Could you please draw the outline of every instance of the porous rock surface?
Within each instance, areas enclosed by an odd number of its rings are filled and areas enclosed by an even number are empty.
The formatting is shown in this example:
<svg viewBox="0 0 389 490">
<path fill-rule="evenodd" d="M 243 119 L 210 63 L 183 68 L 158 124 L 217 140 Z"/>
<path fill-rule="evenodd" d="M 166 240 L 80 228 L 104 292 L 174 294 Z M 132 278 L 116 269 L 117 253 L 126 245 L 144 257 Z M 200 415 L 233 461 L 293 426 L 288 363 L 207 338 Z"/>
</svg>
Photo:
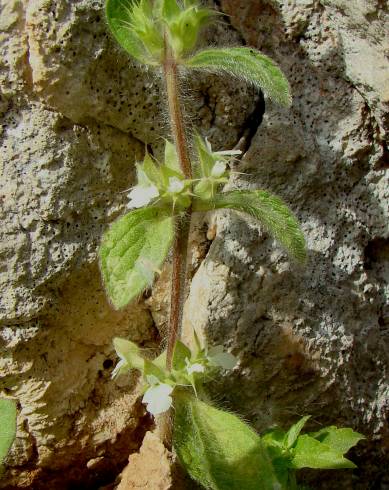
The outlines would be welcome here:
<svg viewBox="0 0 389 490">
<path fill-rule="evenodd" d="M 247 150 L 229 186 L 241 188 L 263 187 L 281 195 L 297 213 L 307 238 L 310 258 L 304 267 L 294 265 L 257 225 L 225 211 L 211 218 L 210 251 L 195 274 L 187 306 L 187 319 L 213 343 L 224 343 L 241 361 L 234 372 L 214 385 L 215 397 L 252 421 L 261 430 L 275 423 L 288 425 L 302 414 L 312 413 L 311 429 L 327 423 L 352 426 L 370 438 L 354 455 L 361 470 L 304 476 L 314 488 L 384 488 L 388 433 L 385 419 L 388 413 L 388 156 L 389 106 L 387 3 L 379 0 L 272 0 L 219 0 L 216 6 L 231 17 L 208 35 L 215 41 L 251 44 L 273 57 L 282 67 L 291 82 L 294 100 L 291 111 L 281 110 L 267 101 L 263 122 L 261 99 L 242 83 L 209 76 L 195 79 L 188 104 L 196 122 L 218 148 L 229 149 L 245 135 Z M 0 90 L 2 197 L 0 372 L 0 390 L 19 399 L 18 438 L 7 461 L 8 469 L 0 488 L 96 488 L 115 479 L 131 452 L 136 451 L 151 422 L 137 400 L 137 378 L 133 375 L 112 382 L 109 375 L 116 360 L 111 343 L 114 336 L 125 336 L 148 348 L 157 348 L 166 312 L 166 272 L 151 297 L 116 313 L 106 301 L 96 261 L 96 251 L 103 229 L 125 209 L 126 193 L 134 178 L 134 161 L 141 158 L 146 145 L 158 152 L 167 129 L 160 77 L 133 64 L 108 35 L 102 0 L 3 0 L 0 7 Z M 204 234 L 195 251 L 196 268 L 208 247 Z"/>
<path fill-rule="evenodd" d="M 237 174 L 229 188 L 265 188 L 273 191 L 289 202 L 301 222 L 308 244 L 308 261 L 303 267 L 293 264 L 259 227 L 226 211 L 217 217 L 217 235 L 205 260 L 193 280 L 188 308 L 189 323 L 205 332 L 210 342 L 226 344 L 241 361 L 234 373 L 215 385 L 220 400 L 246 416 L 261 430 L 275 424 L 286 426 L 303 414 L 312 414 L 311 430 L 326 424 L 349 425 L 367 435 L 368 441 L 359 445 L 354 457 L 360 468 L 357 472 L 306 474 L 307 481 L 315 488 L 387 488 L 389 387 L 388 378 L 389 179 L 387 146 L 389 125 L 388 6 L 386 2 L 360 1 L 273 1 L 221 0 L 221 6 L 247 43 L 261 49 L 279 62 L 291 83 L 294 101 L 290 112 L 267 103 L 264 118 L 237 170 L 248 175 Z"/>
</svg>

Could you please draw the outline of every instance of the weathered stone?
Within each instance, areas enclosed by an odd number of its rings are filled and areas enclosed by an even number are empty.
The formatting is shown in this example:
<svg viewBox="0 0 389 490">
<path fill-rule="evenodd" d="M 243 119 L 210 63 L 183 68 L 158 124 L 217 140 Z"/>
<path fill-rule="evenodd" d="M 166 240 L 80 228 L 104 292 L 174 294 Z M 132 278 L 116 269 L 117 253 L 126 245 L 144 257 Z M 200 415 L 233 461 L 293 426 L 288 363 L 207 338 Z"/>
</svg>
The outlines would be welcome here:
<svg viewBox="0 0 389 490">
<path fill-rule="evenodd" d="M 178 463 L 174 454 L 165 448 L 157 435 L 151 432 L 147 432 L 139 452 L 130 456 L 128 465 L 122 473 L 120 482 L 116 489 L 119 490 L 134 490 L 139 489 L 162 490 L 195 490 L 199 488 L 193 483 L 189 479 L 183 472 Z"/>
<path fill-rule="evenodd" d="M 158 490 L 169 490 L 171 487 L 171 476 L 172 456 L 162 443 L 157 436 L 150 432 L 145 435 L 142 446 L 139 453 L 130 456 L 129 463 L 123 472 L 120 483 L 116 490 L 132 490 L 138 488 L 148 488 Z"/>
<path fill-rule="evenodd" d="M 237 174 L 229 186 L 243 188 L 265 188 L 283 196 L 299 216 L 308 242 L 309 258 L 304 268 L 295 266 L 255 223 L 228 212 L 221 212 L 217 221 L 217 237 L 193 281 L 188 308 L 188 323 L 203 331 L 212 343 L 225 343 L 240 359 L 239 367 L 215 386 L 218 398 L 227 399 L 233 408 L 246 416 L 261 430 L 274 424 L 288 425 L 302 414 L 313 414 L 312 427 L 327 423 L 351 426 L 367 435 L 374 443 L 360 445 L 358 463 L 362 468 L 351 485 L 351 472 L 310 476 L 315 488 L 366 488 L 367 482 L 385 485 L 385 459 L 389 397 L 387 341 L 388 275 L 387 257 L 389 186 L 385 137 L 387 122 L 386 92 L 389 87 L 387 65 L 382 62 L 385 50 L 383 35 L 388 23 L 387 7 L 374 4 L 374 33 L 366 26 L 364 42 L 359 45 L 360 27 L 368 24 L 368 19 L 359 20 L 356 10 L 369 2 L 336 2 L 347 4 L 342 15 L 334 15 L 334 1 L 325 7 L 318 2 L 254 2 L 225 0 L 220 3 L 233 24 L 248 42 L 278 60 L 291 82 L 295 103 L 290 111 L 279 110 L 269 103 L 261 125 L 237 170 L 249 175 Z"/>
</svg>

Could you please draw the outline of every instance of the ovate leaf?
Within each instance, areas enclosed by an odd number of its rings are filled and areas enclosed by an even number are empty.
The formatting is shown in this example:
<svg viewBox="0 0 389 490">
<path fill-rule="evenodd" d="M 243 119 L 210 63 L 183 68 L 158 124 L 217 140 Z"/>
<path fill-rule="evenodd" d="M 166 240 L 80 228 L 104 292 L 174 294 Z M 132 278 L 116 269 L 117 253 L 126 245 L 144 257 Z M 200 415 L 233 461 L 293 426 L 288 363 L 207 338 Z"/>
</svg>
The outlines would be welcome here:
<svg viewBox="0 0 389 490">
<path fill-rule="evenodd" d="M 173 219 L 155 207 L 137 209 L 127 214 L 115 221 L 104 235 L 99 253 L 100 257 L 100 265 L 108 296 L 115 308 L 119 309 L 125 306 L 153 283 L 155 272 L 160 268 L 168 253 L 173 237 Z"/>
<path fill-rule="evenodd" d="M 208 351 L 207 357 L 211 365 L 215 366 L 220 367 L 227 370 L 233 369 L 236 365 L 238 361 L 236 357 L 232 354 L 224 351 L 223 345 L 218 345 L 210 348 Z"/>
<path fill-rule="evenodd" d="M 193 208 L 196 211 L 206 211 L 214 209 L 228 208 L 243 212 L 248 214 L 259 221 L 265 228 L 286 250 L 290 254 L 299 261 L 303 261 L 306 257 L 306 247 L 304 237 L 297 220 L 291 211 L 287 206 L 280 198 L 265 191 L 258 190 L 256 191 L 232 191 L 218 194 L 211 200 L 194 199 Z"/>
<path fill-rule="evenodd" d="M 302 429 L 308 420 L 309 420 L 310 416 L 306 416 L 302 418 L 298 421 L 298 422 L 291 427 L 287 433 L 284 440 L 286 448 L 291 448 L 295 443 Z"/>
<path fill-rule="evenodd" d="M 15 400 L 9 399 L 0 399 L 0 475 L 2 474 L 3 468 L 2 464 L 9 451 L 14 440 L 16 435 L 16 419 L 17 411 L 16 404 Z"/>
<path fill-rule="evenodd" d="M 173 440 L 174 446 L 181 462 L 192 477 L 207 489 L 212 490 L 274 490 L 282 488 L 277 479 L 266 450 L 259 436 L 236 416 L 218 409 L 199 400 L 188 393 L 178 392 L 175 397 L 175 420 Z"/>
<path fill-rule="evenodd" d="M 322 443 L 307 434 L 299 437 L 293 451 L 293 456 L 289 467 L 297 469 L 303 468 L 326 469 L 357 468 L 351 461 L 343 457 L 342 451 L 337 451 L 326 444 Z"/>
<path fill-rule="evenodd" d="M 355 432 L 350 428 L 338 428 L 334 426 L 329 426 L 315 433 L 308 434 L 312 437 L 325 444 L 329 446 L 333 449 L 339 451 L 344 454 L 361 440 L 366 439 L 362 434 Z"/>
<path fill-rule="evenodd" d="M 156 378 L 160 381 L 164 381 L 166 377 L 166 373 L 164 369 L 153 362 L 146 359 L 144 359 L 144 362 L 143 373 L 145 377 L 150 376 L 152 376 Z"/>
<path fill-rule="evenodd" d="M 181 370 L 185 368 L 186 364 L 186 359 L 189 361 L 191 358 L 191 352 L 189 348 L 179 340 L 178 340 L 175 345 L 174 349 L 173 360 L 173 368 L 177 370 Z"/>
<path fill-rule="evenodd" d="M 284 489 L 295 490 L 290 481 L 293 472 L 290 471 L 289 466 L 290 459 L 289 452 L 285 451 L 285 447 L 284 445 L 286 433 L 278 427 L 269 431 L 261 437 L 262 441 L 266 448 L 278 479 Z"/>
<path fill-rule="evenodd" d="M 117 42 L 134 58 L 143 63 L 152 61 L 148 56 L 143 44 L 134 30 L 132 25 L 133 21 L 132 14 L 131 16 L 133 6 L 138 2 L 134 0 L 106 0 L 106 15 L 109 27 Z"/>
<path fill-rule="evenodd" d="M 216 48 L 200 51 L 192 57 L 185 61 L 186 65 L 193 68 L 202 69 L 213 72 L 225 72 L 251 83 L 255 86 L 263 91 L 268 97 L 282 105 L 288 107 L 291 105 L 291 97 L 289 84 L 286 78 L 280 69 L 273 60 L 256 50 L 246 47 L 238 47 L 234 48 Z"/>
</svg>

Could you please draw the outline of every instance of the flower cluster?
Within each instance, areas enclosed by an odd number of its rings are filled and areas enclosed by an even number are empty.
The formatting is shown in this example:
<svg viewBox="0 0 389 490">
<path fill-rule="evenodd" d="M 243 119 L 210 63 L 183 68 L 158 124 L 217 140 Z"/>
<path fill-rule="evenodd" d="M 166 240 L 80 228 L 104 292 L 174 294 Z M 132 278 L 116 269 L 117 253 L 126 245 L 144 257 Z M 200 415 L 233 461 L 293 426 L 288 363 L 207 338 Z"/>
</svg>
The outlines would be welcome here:
<svg viewBox="0 0 389 490">
<path fill-rule="evenodd" d="M 180 211 L 189 207 L 191 202 L 190 194 L 191 180 L 185 179 L 180 169 L 175 147 L 168 141 L 166 141 L 165 152 L 165 160 L 164 164 L 159 164 L 147 153 L 142 164 L 137 164 L 137 178 L 138 182 L 136 186 L 132 188 L 128 195 L 129 201 L 128 208 L 138 208 L 146 206 L 150 204 L 155 204 L 172 206 L 174 211 Z"/>
<path fill-rule="evenodd" d="M 203 140 L 199 135 L 196 135 L 195 142 L 198 155 L 198 161 L 195 170 L 195 175 L 198 181 L 194 188 L 194 194 L 202 199 L 207 200 L 212 199 L 215 195 L 217 190 L 220 186 L 228 181 L 229 173 L 227 168 L 227 164 L 230 159 L 241 154 L 241 150 L 213 151 L 210 143 L 207 139 Z"/>
<path fill-rule="evenodd" d="M 141 0 L 134 2 L 123 0 L 121 4 L 115 5 L 111 2 L 108 6 L 108 18 L 111 22 L 111 28 L 119 42 L 123 42 L 123 38 L 127 40 L 124 44 L 128 52 L 134 57 L 145 64 L 156 65 L 163 63 L 165 55 L 165 35 L 169 43 L 172 53 L 177 61 L 192 51 L 195 47 L 200 29 L 216 12 L 199 6 L 196 1 L 188 0 L 178 3 L 174 0 Z"/>
<path fill-rule="evenodd" d="M 173 367 L 171 371 L 167 371 L 165 367 L 166 357 L 166 352 L 162 353 L 157 359 L 151 361 L 144 357 L 138 347 L 133 343 L 125 339 L 115 338 L 114 345 L 120 360 L 112 373 L 113 377 L 135 368 L 142 373 L 144 382 L 142 402 L 147 405 L 147 410 L 153 415 L 157 415 L 167 411 L 172 406 L 175 387 L 192 387 L 196 394 L 197 387 L 211 378 L 214 371 L 218 369 L 233 369 L 238 360 L 230 353 L 224 351 L 222 346 L 217 346 L 206 349 L 197 346 L 196 353 L 192 351 L 180 341 L 177 342 L 173 358 Z"/>
<path fill-rule="evenodd" d="M 192 197 L 196 197 L 203 200 L 212 199 L 220 186 L 228 181 L 229 174 L 227 166 L 228 161 L 233 157 L 241 154 L 241 150 L 218 151 L 214 152 L 208 140 L 196 135 L 195 144 L 197 152 L 197 164 L 195 168 L 195 176 L 193 180 L 185 179 L 180 167 L 175 147 L 170 142 L 166 140 L 164 164 L 160 164 L 147 153 L 142 164 L 137 164 L 137 185 L 132 188 L 128 194 L 128 208 L 139 208 L 149 205 L 169 206 L 176 212 L 182 211 L 190 206 Z"/>
</svg>

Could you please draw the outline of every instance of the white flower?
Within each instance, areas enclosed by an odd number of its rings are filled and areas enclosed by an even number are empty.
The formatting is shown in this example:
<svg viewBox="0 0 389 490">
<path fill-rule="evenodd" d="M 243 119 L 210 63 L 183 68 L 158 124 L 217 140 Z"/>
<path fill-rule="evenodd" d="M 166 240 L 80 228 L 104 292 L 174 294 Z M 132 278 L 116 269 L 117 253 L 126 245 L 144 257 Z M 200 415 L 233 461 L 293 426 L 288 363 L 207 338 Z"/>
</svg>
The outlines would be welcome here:
<svg viewBox="0 0 389 490">
<path fill-rule="evenodd" d="M 243 152 L 240 150 L 226 150 L 213 152 L 211 144 L 207 138 L 205 138 L 207 148 L 209 151 L 209 152 L 215 154 L 213 155 L 227 156 L 225 157 L 232 156 L 237 156 L 241 154 Z"/>
<path fill-rule="evenodd" d="M 194 373 L 202 373 L 206 370 L 205 369 L 204 365 L 197 363 L 192 364 L 189 362 L 187 362 L 187 364 L 186 369 L 188 374 L 190 375 Z"/>
<path fill-rule="evenodd" d="M 169 185 L 167 189 L 168 192 L 172 194 L 176 194 L 181 193 L 184 188 L 184 182 L 176 177 L 170 177 L 169 180 Z"/>
<path fill-rule="evenodd" d="M 214 152 L 214 154 L 222 156 L 237 156 L 242 154 L 242 151 L 240 150 L 224 150 L 222 151 L 218 151 Z"/>
<path fill-rule="evenodd" d="M 147 410 L 153 415 L 157 415 L 167 411 L 171 407 L 172 403 L 172 397 L 169 395 L 173 392 L 173 387 L 164 383 L 161 383 L 150 386 L 145 393 L 142 400 L 143 403 L 147 404 Z"/>
<path fill-rule="evenodd" d="M 210 142 L 207 137 L 206 139 L 205 137 L 206 146 L 209 152 L 212 153 L 212 147 Z"/>
<path fill-rule="evenodd" d="M 212 365 L 220 367 L 224 369 L 233 369 L 237 363 L 237 358 L 230 353 L 223 351 L 223 346 L 219 345 L 220 346 L 215 346 L 209 349 L 207 357 Z"/>
<path fill-rule="evenodd" d="M 219 178 L 222 177 L 226 170 L 226 164 L 224 161 L 218 160 L 220 161 L 216 161 L 215 165 L 213 167 L 211 172 L 211 176 L 215 178 Z"/>
<path fill-rule="evenodd" d="M 111 377 L 112 379 L 121 374 L 126 370 L 130 368 L 129 367 L 127 361 L 122 357 L 121 357 L 119 353 L 120 360 L 115 367 L 112 372 Z"/>
<path fill-rule="evenodd" d="M 120 360 L 115 367 L 112 372 L 111 377 L 113 379 L 121 374 L 123 374 L 126 370 L 130 370 L 130 367 L 127 360 L 123 354 L 117 349 L 116 348 L 116 352 L 120 359 Z"/>
<path fill-rule="evenodd" d="M 130 201 L 128 204 L 128 208 L 139 208 L 144 206 L 148 204 L 153 199 L 159 196 L 158 188 L 154 185 L 151 185 L 147 187 L 141 186 L 136 186 L 129 192 L 128 197 Z"/>
</svg>

